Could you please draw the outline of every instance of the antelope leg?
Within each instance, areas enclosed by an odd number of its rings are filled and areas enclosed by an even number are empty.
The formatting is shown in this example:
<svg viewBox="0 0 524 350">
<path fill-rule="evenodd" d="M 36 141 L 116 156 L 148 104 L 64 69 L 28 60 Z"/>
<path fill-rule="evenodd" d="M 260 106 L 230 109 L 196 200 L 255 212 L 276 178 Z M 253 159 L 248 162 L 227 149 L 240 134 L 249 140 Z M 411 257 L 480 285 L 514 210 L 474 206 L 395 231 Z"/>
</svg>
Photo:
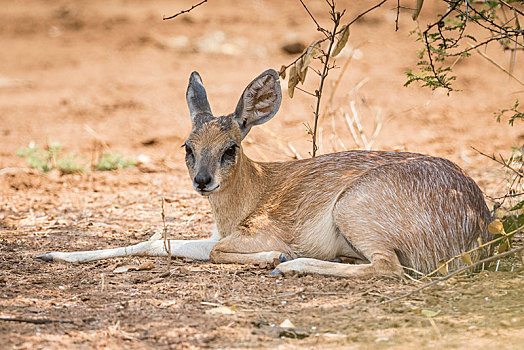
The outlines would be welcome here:
<svg viewBox="0 0 524 350">
<path fill-rule="evenodd" d="M 50 262 L 52 261 L 75 262 L 79 263 L 99 260 L 116 257 L 135 256 L 169 256 L 165 248 L 163 240 L 155 240 L 153 241 L 147 241 L 124 247 L 100 250 L 73 252 L 53 252 L 37 256 L 34 260 Z M 170 244 L 171 256 L 176 257 L 183 257 L 196 260 L 209 260 L 211 250 L 218 241 L 213 239 L 204 239 L 202 240 L 169 240 Z"/>
</svg>

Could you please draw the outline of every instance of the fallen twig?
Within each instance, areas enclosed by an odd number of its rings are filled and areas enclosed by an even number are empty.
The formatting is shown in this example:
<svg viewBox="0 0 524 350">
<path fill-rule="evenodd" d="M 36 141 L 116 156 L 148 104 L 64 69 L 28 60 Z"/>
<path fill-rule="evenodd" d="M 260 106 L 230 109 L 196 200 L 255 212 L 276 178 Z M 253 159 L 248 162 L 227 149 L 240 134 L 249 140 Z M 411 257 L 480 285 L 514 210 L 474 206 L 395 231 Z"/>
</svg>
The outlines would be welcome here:
<svg viewBox="0 0 524 350">
<path fill-rule="evenodd" d="M 163 231 L 164 247 L 168 255 L 167 258 L 168 258 L 166 271 L 170 274 L 171 268 L 171 249 L 170 240 L 167 239 L 167 229 L 165 216 L 164 205 L 165 200 L 162 196 L 161 203 L 161 214 L 163 225 Z"/>
<path fill-rule="evenodd" d="M 71 321 L 59 320 L 55 320 L 44 318 L 37 319 L 23 318 L 14 317 L 6 316 L 0 316 L 0 321 L 20 322 L 21 323 L 42 324 L 61 323 L 65 323 L 72 324 L 75 322 Z"/>
</svg>

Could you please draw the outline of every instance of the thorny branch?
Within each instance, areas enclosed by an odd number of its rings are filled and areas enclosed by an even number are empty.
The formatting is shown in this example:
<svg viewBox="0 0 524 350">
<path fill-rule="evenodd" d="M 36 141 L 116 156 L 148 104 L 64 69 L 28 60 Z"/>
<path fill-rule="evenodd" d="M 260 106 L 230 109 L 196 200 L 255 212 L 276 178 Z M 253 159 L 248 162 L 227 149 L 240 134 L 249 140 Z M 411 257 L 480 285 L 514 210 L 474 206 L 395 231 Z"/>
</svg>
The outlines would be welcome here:
<svg viewBox="0 0 524 350">
<path fill-rule="evenodd" d="M 489 155 L 480 151 L 476 148 L 472 147 L 475 151 L 484 156 L 492 160 L 510 170 L 516 174 L 519 178 L 524 178 L 524 174 L 521 170 L 517 170 L 512 167 L 506 162 L 502 156 L 500 156 L 500 159 L 496 158 L 495 155 Z"/>
<path fill-rule="evenodd" d="M 309 15 L 312 20 L 313 20 L 317 27 L 317 31 L 319 31 L 323 33 L 326 37 L 326 39 L 330 39 L 329 38 L 328 34 L 325 29 L 320 26 L 318 22 L 314 17 L 308 8 L 303 1 L 304 0 L 299 0 L 302 5 Z"/>
<path fill-rule="evenodd" d="M 187 13 L 191 11 L 195 8 L 207 2 L 209 0 L 204 0 L 194 5 L 190 8 L 185 10 L 183 10 L 173 15 L 168 17 L 164 17 L 163 20 L 167 20 L 176 18 L 176 17 L 185 13 Z"/>
<path fill-rule="evenodd" d="M 514 16 L 501 25 L 497 23 L 495 3 L 485 3 L 480 6 L 489 6 L 479 10 L 468 1 L 460 0 L 444 0 L 448 5 L 448 10 L 434 22 L 428 25 L 426 29 L 420 34 L 420 40 L 424 43 L 426 56 L 428 61 L 421 61 L 418 65 L 422 66 L 422 74 L 416 76 L 409 70 L 407 86 L 414 81 L 421 81 L 432 88 L 443 87 L 449 91 L 453 91 L 450 81 L 456 78 L 445 75 L 452 67 L 437 67 L 436 62 L 443 62 L 446 57 L 459 56 L 467 56 L 473 50 L 487 45 L 493 41 L 499 41 L 505 50 L 508 49 L 513 51 L 512 67 L 515 62 L 516 49 L 524 49 L 524 45 L 517 40 L 519 36 L 524 36 L 524 31 L 520 28 L 518 17 L 522 12 L 506 2 L 501 0 L 497 2 L 500 7 L 506 6 L 513 11 Z M 467 47 L 459 49 L 458 52 L 448 52 L 448 50 L 458 48 L 463 39 L 468 38 L 477 41 L 474 37 L 465 34 L 466 25 L 471 22 L 490 32 L 490 37 Z M 447 33 L 456 33 L 456 38 L 446 37 Z M 513 42 L 515 47 L 509 49 L 508 42 Z M 507 25 L 512 21 L 516 21 L 514 27 Z M 456 18 L 447 19 L 454 13 Z M 461 7 L 462 5 L 466 7 L 464 11 Z M 425 74 L 426 70 L 431 74 Z M 448 26 L 449 21 L 452 25 Z"/>
<path fill-rule="evenodd" d="M 340 21 L 346 10 L 339 12 L 336 11 L 336 5 L 334 0 L 325 0 L 330 8 L 331 19 L 334 24 L 332 32 L 322 27 L 313 15 L 303 0 L 299 0 L 301 4 L 304 8 L 317 27 L 317 31 L 321 32 L 326 37 L 317 41 L 317 45 L 329 40 L 329 47 L 326 52 L 322 51 L 322 55 L 320 56 L 320 60 L 323 64 L 323 68 L 321 73 L 315 70 L 320 77 L 320 81 L 319 88 L 312 93 L 295 86 L 293 87 L 317 98 L 314 116 L 314 126 L 312 131 L 308 126 L 308 131 L 312 136 L 312 141 L 313 145 L 312 156 L 315 157 L 318 149 L 317 142 L 317 133 L 321 100 L 324 83 L 330 69 L 334 68 L 334 64 L 330 66 L 329 62 L 336 36 L 340 34 L 347 28 L 368 13 L 383 5 L 388 0 L 382 0 L 373 6 L 358 15 L 344 27 L 340 29 Z M 207 0 L 203 0 L 189 8 L 169 17 L 164 18 L 164 20 L 172 19 L 182 14 L 187 13 L 199 6 L 207 2 Z M 286 66 L 281 67 L 282 72 L 294 65 L 306 55 L 307 50 L 300 55 L 292 62 Z"/>
<path fill-rule="evenodd" d="M 381 6 L 386 2 L 389 0 L 383 0 L 378 3 L 370 8 L 361 13 L 357 16 L 345 26 L 343 27 L 350 26 L 362 17 L 373 10 Z M 293 61 L 287 65 L 283 66 L 284 69 L 288 69 L 290 67 L 303 57 L 306 53 L 305 52 L 300 55 Z M 323 43 L 330 38 L 325 38 L 318 41 L 319 43 Z M 343 29 L 338 30 L 335 34 L 336 35 L 340 34 L 343 30 Z"/>
<path fill-rule="evenodd" d="M 329 46 L 327 52 L 325 53 L 323 71 L 322 71 L 319 89 L 314 92 L 317 98 L 316 110 L 314 116 L 315 116 L 313 133 L 312 137 L 313 145 L 312 153 L 312 157 L 316 157 L 316 152 L 318 149 L 317 142 L 317 133 L 319 114 L 322 95 L 323 88 L 325 80 L 329 72 L 329 60 L 332 50 L 333 45 L 335 41 L 335 36 L 341 19 L 344 14 L 344 10 L 342 13 L 336 11 L 334 0 L 330 3 L 332 20 L 334 24 L 333 30 L 329 35 Z"/>
</svg>

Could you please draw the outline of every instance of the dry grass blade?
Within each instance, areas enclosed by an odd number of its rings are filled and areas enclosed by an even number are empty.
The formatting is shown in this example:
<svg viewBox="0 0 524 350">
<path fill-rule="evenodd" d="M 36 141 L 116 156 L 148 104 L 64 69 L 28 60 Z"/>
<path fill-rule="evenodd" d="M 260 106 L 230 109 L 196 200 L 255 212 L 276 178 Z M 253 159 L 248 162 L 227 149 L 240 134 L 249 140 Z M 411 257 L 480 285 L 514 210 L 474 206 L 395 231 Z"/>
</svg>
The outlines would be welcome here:
<svg viewBox="0 0 524 350">
<path fill-rule="evenodd" d="M 399 296 L 379 303 L 380 304 L 384 304 L 399 300 L 410 296 L 422 290 L 437 284 L 450 278 L 462 272 L 480 265 L 489 262 L 500 259 L 507 256 L 515 254 L 519 255 L 524 250 L 524 246 L 517 248 L 510 251 L 487 258 L 479 261 L 471 265 L 465 266 L 445 276 L 423 285 L 409 292 Z"/>
<path fill-rule="evenodd" d="M 359 114 L 357 111 L 355 102 L 354 100 L 350 102 L 350 106 L 353 116 L 353 118 L 363 144 L 366 150 L 370 149 L 367 139 L 366 135 L 364 134 L 362 125 L 360 121 Z"/>
<path fill-rule="evenodd" d="M 353 125 L 353 120 L 349 115 L 348 113 L 344 113 L 345 120 L 348 127 L 351 133 L 353 139 L 358 148 L 363 148 L 363 146 L 360 141 L 357 133 Z"/>
<path fill-rule="evenodd" d="M 84 125 L 84 129 L 100 143 L 103 147 L 105 152 L 111 152 L 111 150 L 107 143 L 102 139 L 102 137 L 97 134 L 89 125 L 85 124 Z"/>
<path fill-rule="evenodd" d="M 496 62 L 494 60 L 484 53 L 477 48 L 475 48 L 476 52 L 482 56 L 484 58 L 494 65 L 499 69 L 505 73 L 519 83 L 519 84 L 524 86 L 524 83 L 521 81 L 509 71 L 507 70 L 502 66 Z M 469 44 L 473 49 L 474 45 L 470 44 Z"/>
<path fill-rule="evenodd" d="M 477 247 L 462 253 L 451 258 L 446 261 L 439 262 L 439 267 L 433 271 L 424 276 L 426 277 L 430 277 L 434 275 L 438 272 L 440 272 L 441 267 L 445 265 L 449 265 L 453 261 L 457 259 L 461 259 L 464 254 L 471 254 L 471 253 L 481 249 L 497 242 L 508 238 L 508 236 L 512 236 L 524 230 L 524 226 L 523 226 L 500 237 L 485 243 L 481 244 Z M 474 265 L 479 263 L 477 261 Z"/>
</svg>

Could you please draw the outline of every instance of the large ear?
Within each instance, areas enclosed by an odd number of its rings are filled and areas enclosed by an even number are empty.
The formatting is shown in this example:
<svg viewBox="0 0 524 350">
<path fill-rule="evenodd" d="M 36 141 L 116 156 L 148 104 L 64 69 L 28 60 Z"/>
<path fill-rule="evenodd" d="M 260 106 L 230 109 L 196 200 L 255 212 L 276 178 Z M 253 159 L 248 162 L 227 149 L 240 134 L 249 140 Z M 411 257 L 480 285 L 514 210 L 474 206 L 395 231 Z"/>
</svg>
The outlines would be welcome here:
<svg viewBox="0 0 524 350">
<path fill-rule="evenodd" d="M 249 84 L 244 91 L 237 105 L 234 115 L 236 121 L 240 127 L 242 135 L 242 140 L 248 133 L 252 126 L 264 123 L 271 119 L 279 109 L 281 101 L 281 91 L 278 74 L 274 69 L 269 69 L 262 73 Z"/>
<path fill-rule="evenodd" d="M 205 116 L 212 116 L 211 108 L 207 99 L 207 95 L 200 76 L 197 71 L 192 72 L 189 80 L 188 87 L 186 93 L 186 99 L 190 112 L 191 120 L 194 125 L 198 115 Z"/>
</svg>

